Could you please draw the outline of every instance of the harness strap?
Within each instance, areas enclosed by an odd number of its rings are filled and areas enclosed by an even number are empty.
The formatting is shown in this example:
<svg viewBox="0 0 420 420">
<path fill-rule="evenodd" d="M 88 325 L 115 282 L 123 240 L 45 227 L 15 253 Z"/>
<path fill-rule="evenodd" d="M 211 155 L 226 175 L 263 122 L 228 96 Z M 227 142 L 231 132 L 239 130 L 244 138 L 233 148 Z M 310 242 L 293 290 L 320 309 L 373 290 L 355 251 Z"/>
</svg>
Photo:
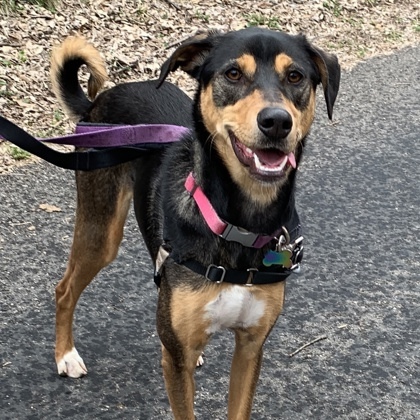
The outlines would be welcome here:
<svg viewBox="0 0 420 420">
<path fill-rule="evenodd" d="M 270 284 L 280 282 L 286 280 L 289 275 L 300 272 L 300 266 L 303 256 L 303 236 L 299 236 L 302 227 L 298 224 L 292 231 L 296 236 L 293 242 L 289 244 L 291 255 L 290 257 L 291 263 L 290 269 L 280 265 L 274 265 L 267 267 L 262 265 L 260 268 L 236 269 L 226 269 L 225 267 L 212 264 L 206 266 L 197 261 L 192 259 L 180 262 L 175 260 L 177 264 L 182 265 L 194 272 L 205 277 L 208 280 L 217 283 L 227 282 L 232 284 L 245 285 Z M 154 280 L 158 288 L 160 287 L 161 277 L 161 270 L 165 262 L 168 257 L 173 258 L 161 245 L 158 253 L 154 278 Z"/>
<path fill-rule="evenodd" d="M 230 269 L 226 269 L 221 266 L 217 266 L 212 264 L 206 267 L 197 261 L 193 260 L 188 260 L 180 264 L 203 276 L 208 280 L 217 283 L 227 282 L 232 284 L 247 285 L 270 284 L 280 282 L 286 280 L 289 275 L 292 274 L 293 270 L 289 269 L 280 268 L 279 271 L 260 271 L 257 269 L 250 268 L 246 270 Z"/>
</svg>

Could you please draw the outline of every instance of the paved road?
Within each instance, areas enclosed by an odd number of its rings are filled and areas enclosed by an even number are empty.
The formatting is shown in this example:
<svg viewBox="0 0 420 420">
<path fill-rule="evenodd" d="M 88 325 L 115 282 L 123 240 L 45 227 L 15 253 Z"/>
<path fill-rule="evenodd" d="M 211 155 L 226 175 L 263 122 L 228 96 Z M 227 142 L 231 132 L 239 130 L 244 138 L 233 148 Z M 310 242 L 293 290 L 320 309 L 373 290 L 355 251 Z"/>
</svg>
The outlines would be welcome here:
<svg viewBox="0 0 420 420">
<path fill-rule="evenodd" d="M 420 47 L 403 50 L 391 56 L 373 59 L 344 74 L 333 126 L 328 123 L 323 102 L 319 102 L 319 112 L 299 178 L 299 208 L 306 230 L 305 273 L 289 281 L 286 309 L 266 344 L 265 359 L 255 404 L 254 419 L 420 419 L 420 194 L 419 190 L 420 174 Z M 89 375 L 80 381 L 57 377 L 53 359 L 54 287 L 64 270 L 72 233 L 75 193 L 72 174 L 46 164 L 25 166 L 0 179 L 0 419 L 21 419 L 97 418 L 106 419 L 170 419 L 170 414 L 160 369 L 160 349 L 154 326 L 156 294 L 151 278 L 151 268 L 133 219 L 129 220 L 118 260 L 100 275 L 83 296 L 77 311 L 76 332 L 80 351 L 89 367 Z M 197 374 L 197 417 L 204 420 L 225 419 L 229 361 L 233 336 L 227 332 L 215 337 L 206 353 L 206 364 Z M 321 335 L 326 337 L 292 357 L 291 352 Z M 61 212 L 47 213 L 38 208 L 44 202 L 61 208 Z"/>
</svg>

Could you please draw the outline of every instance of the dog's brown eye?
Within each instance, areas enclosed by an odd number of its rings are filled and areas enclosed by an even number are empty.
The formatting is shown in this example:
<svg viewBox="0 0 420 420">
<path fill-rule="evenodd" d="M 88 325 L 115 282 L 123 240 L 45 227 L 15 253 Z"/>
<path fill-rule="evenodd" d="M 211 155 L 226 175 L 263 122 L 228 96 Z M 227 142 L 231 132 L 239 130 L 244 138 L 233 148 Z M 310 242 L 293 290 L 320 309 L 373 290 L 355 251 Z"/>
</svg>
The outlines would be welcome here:
<svg viewBox="0 0 420 420">
<path fill-rule="evenodd" d="M 296 71 L 291 71 L 288 75 L 288 81 L 293 84 L 297 84 L 298 83 L 302 80 L 303 76 L 300 72 Z"/>
<path fill-rule="evenodd" d="M 225 72 L 225 76 L 231 81 L 233 81 L 235 82 L 240 80 L 242 76 L 242 74 L 239 70 L 235 68 L 231 68 Z"/>
</svg>

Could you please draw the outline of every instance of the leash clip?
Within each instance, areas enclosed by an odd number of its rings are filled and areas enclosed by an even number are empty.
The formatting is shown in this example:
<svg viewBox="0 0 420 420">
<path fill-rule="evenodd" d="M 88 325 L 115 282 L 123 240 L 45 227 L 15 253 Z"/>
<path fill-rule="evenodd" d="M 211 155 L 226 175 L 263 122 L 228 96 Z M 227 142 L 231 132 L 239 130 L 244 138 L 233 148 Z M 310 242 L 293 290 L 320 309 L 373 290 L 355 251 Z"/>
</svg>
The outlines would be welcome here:
<svg viewBox="0 0 420 420">
<path fill-rule="evenodd" d="M 283 225 L 282 230 L 282 232 L 278 239 L 277 243 L 275 247 L 276 252 L 281 252 L 285 250 L 292 251 L 294 247 L 290 245 L 290 235 L 287 229 Z"/>
<path fill-rule="evenodd" d="M 287 264 L 283 264 L 283 266 L 291 271 L 298 273 L 300 272 L 300 263 L 302 258 L 303 252 L 303 236 L 299 236 L 295 241 L 291 243 L 290 235 L 287 229 L 283 225 L 282 229 L 282 233 L 279 237 L 275 247 L 275 253 L 282 255 L 287 253 L 288 257 Z"/>
</svg>

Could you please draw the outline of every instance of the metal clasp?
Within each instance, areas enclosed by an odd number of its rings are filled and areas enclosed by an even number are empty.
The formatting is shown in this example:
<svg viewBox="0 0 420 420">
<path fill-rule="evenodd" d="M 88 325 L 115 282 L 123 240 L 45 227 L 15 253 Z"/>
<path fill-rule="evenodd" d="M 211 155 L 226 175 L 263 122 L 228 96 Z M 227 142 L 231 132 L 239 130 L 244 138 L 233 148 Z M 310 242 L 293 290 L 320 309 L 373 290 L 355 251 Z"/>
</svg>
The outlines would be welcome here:
<svg viewBox="0 0 420 420">
<path fill-rule="evenodd" d="M 234 241 L 239 243 L 247 247 L 252 247 L 259 235 L 248 231 L 242 228 L 229 224 L 227 224 L 226 228 L 220 236 L 226 240 L 230 241 Z"/>
<path fill-rule="evenodd" d="M 208 276 L 210 272 L 211 269 L 214 268 L 222 270 L 222 274 L 221 279 L 215 282 L 215 283 L 219 284 L 223 282 L 226 274 L 226 269 L 222 266 L 217 266 L 213 264 L 210 264 L 207 268 L 205 275 L 205 276 L 208 280 L 212 281 Z"/>
<path fill-rule="evenodd" d="M 279 237 L 278 241 L 276 245 L 276 252 L 280 252 L 286 249 L 287 250 L 292 251 L 292 249 L 290 249 L 290 235 L 287 229 L 283 226 L 282 229 L 282 233 Z"/>
<path fill-rule="evenodd" d="M 253 281 L 255 273 L 259 271 L 257 268 L 248 268 L 247 271 L 249 274 L 246 284 L 246 286 L 253 286 Z"/>
</svg>

